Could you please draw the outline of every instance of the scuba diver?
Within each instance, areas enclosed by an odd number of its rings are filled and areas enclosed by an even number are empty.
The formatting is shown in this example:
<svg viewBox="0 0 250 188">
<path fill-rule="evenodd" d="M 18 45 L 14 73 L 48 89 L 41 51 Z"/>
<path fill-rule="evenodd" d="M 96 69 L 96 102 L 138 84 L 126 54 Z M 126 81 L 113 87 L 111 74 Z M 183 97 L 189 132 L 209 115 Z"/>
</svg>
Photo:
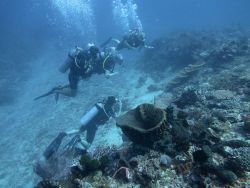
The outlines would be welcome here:
<svg viewBox="0 0 250 188">
<path fill-rule="evenodd" d="M 65 174 L 69 173 L 70 170 L 76 158 L 77 158 L 83 154 L 89 153 L 88 149 L 93 141 L 95 137 L 96 132 L 99 126 L 105 124 L 111 117 L 115 117 L 119 115 L 121 108 L 121 101 L 113 96 L 109 96 L 100 102 L 98 102 L 88 111 L 84 114 L 80 121 L 81 125 L 79 129 L 77 129 L 59 133 L 57 137 L 51 142 L 45 150 L 42 157 L 35 163 L 33 168 L 34 172 L 44 180 L 56 179 L 65 177 Z M 86 142 L 80 135 L 86 131 L 87 135 L 86 136 Z M 63 143 L 63 147 L 59 146 Z M 67 141 L 63 142 L 64 138 Z"/>
<path fill-rule="evenodd" d="M 135 30 L 130 30 L 127 34 L 123 36 L 122 40 L 120 41 L 116 39 L 112 39 L 112 41 L 116 42 L 117 44 L 116 50 L 121 50 L 125 48 L 128 49 L 140 49 L 144 47 L 145 48 L 154 48 L 150 46 L 147 46 L 145 43 L 145 33 L 138 29 L 133 29 Z"/>
<path fill-rule="evenodd" d="M 76 95 L 77 87 L 80 77 L 84 79 L 91 77 L 92 74 L 104 74 L 107 76 L 111 76 L 114 70 L 115 65 L 116 63 L 121 64 L 123 61 L 123 57 L 114 50 L 112 49 L 105 49 L 102 53 L 96 46 L 92 45 L 91 45 L 88 50 L 84 50 L 81 48 L 77 47 L 71 50 L 65 62 L 59 69 L 60 72 L 64 73 L 69 69 L 70 69 L 68 77 L 69 81 L 69 85 L 66 87 L 59 88 L 53 92 L 69 96 L 74 96 Z"/>
<path fill-rule="evenodd" d="M 79 47 L 74 47 L 76 48 L 71 49 L 65 62 L 60 66 L 59 70 L 62 74 L 70 70 L 68 76 L 69 84 L 64 86 L 60 86 L 52 88 L 49 92 L 35 98 L 34 100 L 36 100 L 49 95 L 54 94 L 57 102 L 59 94 L 72 97 L 76 96 L 78 83 L 80 78 L 85 79 L 90 77 L 94 74 L 104 74 L 108 77 L 114 75 L 114 70 L 115 64 L 122 64 L 123 60 L 122 55 L 117 52 L 114 47 L 106 48 L 101 52 L 94 44 L 90 44 L 88 49 L 83 49 Z"/>
<path fill-rule="evenodd" d="M 93 142 L 98 126 L 105 124 L 111 117 L 115 118 L 121 109 L 121 103 L 117 98 L 113 96 L 108 97 L 102 101 L 97 103 L 86 113 L 84 115 L 80 120 L 81 125 L 79 129 L 76 129 L 64 132 L 59 133 L 58 135 L 51 143 L 46 149 L 43 155 L 47 160 L 52 157 L 55 152 L 57 152 L 58 149 L 62 142 L 63 138 L 67 137 L 65 136 L 70 136 L 75 135 L 68 144 L 64 148 L 64 150 L 72 149 L 78 143 L 82 144 L 81 145 L 83 150 L 87 150 Z M 81 134 L 86 131 L 86 141 L 81 140 L 80 135 Z"/>
</svg>

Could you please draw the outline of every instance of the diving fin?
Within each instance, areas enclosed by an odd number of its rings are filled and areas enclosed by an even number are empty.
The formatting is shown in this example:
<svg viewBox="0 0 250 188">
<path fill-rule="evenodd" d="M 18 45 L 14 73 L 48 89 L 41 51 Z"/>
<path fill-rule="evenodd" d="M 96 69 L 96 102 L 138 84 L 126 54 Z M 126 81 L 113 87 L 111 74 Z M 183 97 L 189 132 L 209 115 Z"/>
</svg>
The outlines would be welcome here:
<svg viewBox="0 0 250 188">
<path fill-rule="evenodd" d="M 56 94 L 55 99 L 57 103 L 58 97 L 59 99 L 59 94 L 56 92 L 54 91 L 59 90 L 63 89 L 63 88 L 68 86 L 69 85 L 63 86 L 59 86 L 61 85 L 58 86 L 53 88 L 47 92 L 33 99 L 35 101 L 44 97 L 46 97 L 53 94 Z"/>
<path fill-rule="evenodd" d="M 76 153 L 80 154 L 81 153 L 85 153 L 90 146 L 90 145 L 87 141 L 81 140 L 81 138 L 79 134 L 78 134 L 74 136 L 66 146 L 62 149 L 63 151 L 63 155 L 68 152 L 72 152 L 73 151 L 76 155 Z"/>
<path fill-rule="evenodd" d="M 78 135 L 76 135 L 71 139 L 69 143 L 67 143 L 63 149 L 64 151 L 69 150 L 75 147 L 77 143 L 81 141 L 80 136 L 81 135 L 76 134 Z"/>
<path fill-rule="evenodd" d="M 106 47 L 107 44 L 110 43 L 111 39 L 112 41 L 112 37 L 110 37 L 100 45 L 100 48 L 102 48 Z"/>
<path fill-rule="evenodd" d="M 49 159 L 58 149 L 63 139 L 67 134 L 65 132 L 61 132 L 51 143 L 46 149 L 44 153 L 43 154 L 46 159 Z"/>
<path fill-rule="evenodd" d="M 34 100 L 38 100 L 39 99 L 50 95 L 54 93 L 55 89 L 56 88 L 52 88 L 50 91 L 35 98 L 34 99 Z"/>
</svg>

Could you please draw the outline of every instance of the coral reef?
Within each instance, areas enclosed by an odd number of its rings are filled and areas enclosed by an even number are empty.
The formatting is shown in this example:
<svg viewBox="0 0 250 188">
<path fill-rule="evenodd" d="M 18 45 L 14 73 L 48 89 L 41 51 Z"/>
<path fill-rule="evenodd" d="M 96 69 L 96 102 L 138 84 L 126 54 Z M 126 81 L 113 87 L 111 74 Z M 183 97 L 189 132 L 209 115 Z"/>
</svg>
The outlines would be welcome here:
<svg viewBox="0 0 250 188">
<path fill-rule="evenodd" d="M 232 150 L 230 154 L 229 161 L 230 165 L 237 167 L 237 168 L 233 170 L 240 171 L 250 171 L 250 148 L 249 146 L 247 147 L 241 147 L 233 149 Z"/>
<path fill-rule="evenodd" d="M 194 52 L 200 49 L 204 43 L 202 40 L 202 36 L 196 33 L 192 33 L 185 32 L 179 33 L 169 35 L 169 37 L 157 39 L 150 44 L 155 47 L 153 49 L 149 49 L 144 52 L 141 62 L 143 62 L 142 66 L 139 65 L 140 69 L 141 69 L 148 73 L 156 71 L 156 72 L 160 72 L 169 66 L 173 66 L 171 67 L 174 68 L 185 66 L 191 63 L 193 63 L 194 59 Z"/>
<path fill-rule="evenodd" d="M 142 70 L 150 74 L 156 74 L 169 67 L 170 66 L 175 69 L 178 69 L 187 66 L 187 65 L 196 63 L 201 60 L 207 62 L 211 65 L 216 65 L 215 68 L 233 60 L 237 57 L 247 54 L 249 51 L 249 41 L 248 37 L 245 32 L 238 29 L 227 31 L 205 32 L 177 32 L 153 41 L 151 45 L 155 48 L 146 50 L 141 59 L 142 64 L 138 66 Z"/>
<path fill-rule="evenodd" d="M 250 110 L 249 93 L 250 83 L 249 74 L 250 70 L 249 63 L 249 39 L 239 34 L 221 33 L 216 32 L 195 34 L 185 33 L 176 35 L 170 39 L 160 39 L 154 42 L 155 49 L 147 50 L 144 63 L 145 72 L 164 74 L 164 67 L 170 66 L 170 60 L 176 65 L 171 64 L 175 68 L 185 67 L 166 87 L 158 83 L 148 88 L 148 90 L 165 89 L 163 93 L 155 98 L 156 105 L 148 104 L 142 104 L 133 109 L 130 108 L 128 100 L 124 102 L 125 113 L 116 119 L 116 124 L 128 138 L 121 147 L 109 147 L 101 146 L 92 151 L 79 155 L 72 167 L 70 173 L 66 178 L 67 184 L 63 179 L 51 180 L 45 180 L 39 184 L 40 187 L 46 185 L 66 187 L 175 187 L 250 187 L 250 181 L 250 154 L 250 139 L 249 134 Z M 135 84 L 139 88 L 145 84 L 146 79 L 144 73 Z"/>
<path fill-rule="evenodd" d="M 189 108 L 190 104 L 181 106 L 182 110 L 176 108 L 170 107 L 165 110 L 165 114 L 168 119 L 168 124 L 171 125 L 164 136 L 150 141 L 154 144 L 150 147 L 143 142 L 138 142 L 137 134 L 125 133 L 130 137 L 134 144 L 127 144 L 120 147 L 99 147 L 90 153 L 81 155 L 79 163 L 71 168 L 71 172 L 68 180 L 58 180 L 50 182 L 46 181 L 40 182 L 39 186 L 44 185 L 59 185 L 62 187 L 100 187 L 121 187 L 132 186 L 155 187 L 161 187 L 171 183 L 173 178 L 177 180 L 179 176 L 184 176 L 184 181 L 180 180 L 176 182 L 176 186 L 206 187 L 208 183 L 208 178 L 210 178 L 209 185 L 222 186 L 227 183 L 233 185 L 238 182 L 239 178 L 246 177 L 245 172 L 249 170 L 249 154 L 250 144 L 240 140 L 231 140 L 225 141 L 220 138 L 224 131 L 220 130 L 218 135 L 216 127 L 210 126 L 205 126 L 200 124 L 190 125 L 186 120 L 193 114 L 184 113 L 184 107 Z M 132 116 L 139 115 L 140 120 L 148 121 L 147 128 L 151 129 L 150 125 L 155 125 L 154 118 L 160 116 L 159 113 L 163 111 L 148 104 L 142 104 L 132 111 Z M 118 119 L 117 124 L 124 122 Z M 149 140 L 153 137 L 146 136 Z M 124 116 L 130 120 L 125 113 Z M 197 105 L 195 102 L 191 105 Z M 138 135 L 141 140 L 142 136 Z"/>
<path fill-rule="evenodd" d="M 191 89 L 187 89 L 189 90 L 184 91 L 179 98 L 175 101 L 174 100 L 174 104 L 178 105 L 176 106 L 182 108 L 188 105 L 194 105 L 199 99 L 195 91 Z"/>
<path fill-rule="evenodd" d="M 202 63 L 190 64 L 184 68 L 184 69 L 180 71 L 174 79 L 169 82 L 166 88 L 166 90 L 171 90 L 173 88 L 178 86 L 182 84 L 192 77 L 196 72 L 202 68 L 205 64 L 203 61 Z"/>
</svg>

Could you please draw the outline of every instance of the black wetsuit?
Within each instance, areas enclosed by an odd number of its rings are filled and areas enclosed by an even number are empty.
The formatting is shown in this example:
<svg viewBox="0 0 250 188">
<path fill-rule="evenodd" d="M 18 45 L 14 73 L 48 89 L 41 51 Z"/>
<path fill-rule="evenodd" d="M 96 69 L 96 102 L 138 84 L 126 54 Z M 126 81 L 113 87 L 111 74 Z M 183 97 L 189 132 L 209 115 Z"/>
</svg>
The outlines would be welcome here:
<svg viewBox="0 0 250 188">
<path fill-rule="evenodd" d="M 135 33 L 136 34 L 132 34 L 126 37 L 128 38 L 126 39 L 128 44 L 132 47 L 137 48 L 141 46 L 144 46 L 145 44 L 143 36 Z"/>
<path fill-rule="evenodd" d="M 76 90 L 80 77 L 85 76 L 87 76 L 86 71 L 86 64 L 90 59 L 88 52 L 88 50 L 83 50 L 75 57 L 71 57 L 73 62 L 70 67 L 70 71 L 68 77 L 71 90 L 72 89 Z"/>
<path fill-rule="evenodd" d="M 142 47 L 145 45 L 145 41 L 143 35 L 135 32 L 136 33 L 131 32 L 133 33 L 129 33 L 129 34 L 124 36 L 121 42 L 118 44 L 117 49 L 118 50 L 120 50 L 124 48 L 128 48 L 128 46 L 124 43 L 126 43 L 131 47 L 135 48 Z"/>
<path fill-rule="evenodd" d="M 105 70 L 108 70 L 112 72 L 114 68 L 115 62 L 112 56 L 105 58 L 108 56 L 103 57 L 99 57 L 95 59 L 91 59 L 93 58 L 89 55 L 87 50 L 83 50 L 80 55 L 75 58 L 77 59 L 73 59 L 74 63 L 72 63 L 68 77 L 69 81 L 70 88 L 74 90 L 77 90 L 77 88 L 80 77 L 83 79 L 88 78 L 93 74 L 101 74 L 105 73 Z"/>
<path fill-rule="evenodd" d="M 102 125 L 106 123 L 110 118 L 110 117 L 114 117 L 115 114 L 112 108 L 113 107 L 108 104 L 105 104 L 103 109 L 99 107 L 99 111 L 97 115 L 86 125 L 82 126 L 80 129 L 81 132 L 87 131 L 86 140 L 88 143 L 92 144 L 93 141 L 95 137 L 95 135 L 99 125 Z M 105 112 L 104 110 L 105 108 Z"/>
</svg>

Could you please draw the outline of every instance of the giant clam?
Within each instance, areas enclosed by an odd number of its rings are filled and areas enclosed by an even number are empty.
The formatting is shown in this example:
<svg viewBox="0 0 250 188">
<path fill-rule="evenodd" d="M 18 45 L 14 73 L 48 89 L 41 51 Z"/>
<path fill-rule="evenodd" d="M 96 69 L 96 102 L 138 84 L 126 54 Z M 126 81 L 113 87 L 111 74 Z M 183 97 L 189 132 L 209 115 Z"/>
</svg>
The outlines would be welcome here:
<svg viewBox="0 0 250 188">
<path fill-rule="evenodd" d="M 145 146 L 149 146 L 151 145 L 156 141 L 160 139 L 164 136 L 165 131 L 167 130 L 169 126 L 167 122 L 167 116 L 166 112 L 162 109 L 158 108 L 151 104 L 142 104 L 131 110 L 127 112 L 123 115 L 117 118 L 116 121 L 117 126 L 121 128 L 123 132 L 129 139 L 135 143 L 140 144 Z"/>
</svg>

